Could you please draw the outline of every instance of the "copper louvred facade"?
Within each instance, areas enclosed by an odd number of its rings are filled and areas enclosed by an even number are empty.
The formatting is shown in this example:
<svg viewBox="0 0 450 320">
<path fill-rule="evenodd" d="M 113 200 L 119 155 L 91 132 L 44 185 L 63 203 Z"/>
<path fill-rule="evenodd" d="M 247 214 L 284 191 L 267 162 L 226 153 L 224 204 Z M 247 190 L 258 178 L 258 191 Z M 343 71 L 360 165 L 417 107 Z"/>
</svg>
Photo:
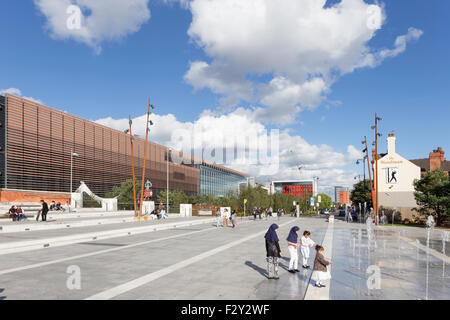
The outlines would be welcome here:
<svg viewBox="0 0 450 320">
<path fill-rule="evenodd" d="M 80 181 L 84 181 L 93 192 L 101 197 L 124 181 L 131 178 L 131 165 L 129 136 L 124 133 L 37 103 L 9 94 L 5 97 L 0 97 L 2 108 L 0 112 L 1 131 L 0 136 L 0 149 L 1 188 L 27 190 L 69 192 L 70 186 L 70 172 L 71 150 L 79 155 L 73 158 L 73 191 L 78 187 Z M 145 178 L 151 180 L 154 198 L 161 191 L 166 189 L 166 156 L 167 148 L 150 141 L 147 150 L 147 160 Z M 170 190 L 184 190 L 187 194 L 198 194 L 200 186 L 200 170 L 191 166 L 181 165 L 169 162 Z M 143 165 L 145 140 L 136 137 L 134 146 L 136 173 L 139 180 Z"/>
</svg>

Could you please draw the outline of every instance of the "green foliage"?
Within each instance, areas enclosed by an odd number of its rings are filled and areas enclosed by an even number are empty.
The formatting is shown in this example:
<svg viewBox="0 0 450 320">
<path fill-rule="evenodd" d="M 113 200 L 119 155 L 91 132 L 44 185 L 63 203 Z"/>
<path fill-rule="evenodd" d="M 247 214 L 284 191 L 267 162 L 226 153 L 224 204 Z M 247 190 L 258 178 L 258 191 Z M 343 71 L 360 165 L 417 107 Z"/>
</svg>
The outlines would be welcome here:
<svg viewBox="0 0 450 320">
<path fill-rule="evenodd" d="M 106 194 L 105 198 L 111 198 L 118 197 L 118 203 L 119 209 L 125 209 L 130 210 L 134 208 L 134 204 L 133 187 L 132 179 L 127 179 L 119 186 L 114 186 L 112 191 Z M 142 184 L 138 181 L 136 181 L 136 194 L 140 194 L 140 186 Z"/>
<path fill-rule="evenodd" d="M 414 187 L 415 189 L 414 196 L 419 207 L 414 209 L 422 215 L 425 216 L 432 214 L 438 227 L 449 218 L 450 212 L 450 178 L 440 169 L 438 170 L 430 171 L 420 179 L 414 181 Z"/>
<path fill-rule="evenodd" d="M 326 209 L 330 209 L 333 203 L 332 198 L 326 194 L 322 193 L 318 195 L 322 196 L 321 197 L 321 201 L 319 205 L 319 210 Z"/>
<path fill-rule="evenodd" d="M 370 188 L 370 184 L 369 180 L 365 180 L 359 182 L 354 185 L 353 190 L 352 190 L 350 195 L 350 199 L 357 207 L 360 202 L 363 208 L 364 202 L 367 202 L 367 208 L 371 208 L 373 207 L 372 202 L 372 200 Z"/>
</svg>

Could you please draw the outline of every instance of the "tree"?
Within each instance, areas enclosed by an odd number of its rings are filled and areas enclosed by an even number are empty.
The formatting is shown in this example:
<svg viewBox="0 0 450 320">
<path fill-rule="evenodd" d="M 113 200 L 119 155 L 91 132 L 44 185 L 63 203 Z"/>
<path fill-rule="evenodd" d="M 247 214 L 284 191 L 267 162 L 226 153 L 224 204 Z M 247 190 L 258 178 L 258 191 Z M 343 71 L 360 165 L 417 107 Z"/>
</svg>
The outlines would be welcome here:
<svg viewBox="0 0 450 320">
<path fill-rule="evenodd" d="M 133 186 L 132 179 L 128 179 L 122 182 L 120 186 L 114 186 L 112 191 L 106 194 L 105 198 L 112 198 L 117 197 L 119 206 L 122 209 L 133 209 L 134 205 Z M 136 180 L 136 195 L 140 195 L 140 182 Z"/>
<path fill-rule="evenodd" d="M 176 207 L 180 205 L 180 204 L 184 204 L 189 203 L 189 198 L 185 193 L 184 191 L 180 190 L 174 190 L 170 191 L 169 189 L 169 206 L 172 207 Z M 166 203 L 167 201 L 167 192 L 168 191 L 164 190 L 158 193 L 157 200 L 159 202 Z"/>
<path fill-rule="evenodd" d="M 419 207 L 413 209 L 422 215 L 425 216 L 432 214 L 438 227 L 450 216 L 450 178 L 445 174 L 443 170 L 439 169 L 437 170 L 429 171 L 420 179 L 414 181 L 415 192 L 414 193 L 415 199 Z"/>
<path fill-rule="evenodd" d="M 364 202 L 367 202 L 367 208 L 371 208 L 373 207 L 372 203 L 372 199 L 369 180 L 365 180 L 359 182 L 354 185 L 350 195 L 350 200 L 357 206 L 361 203 L 362 208 L 364 206 Z"/>
<path fill-rule="evenodd" d="M 321 201 L 319 205 L 319 210 L 326 209 L 330 209 L 333 203 L 332 200 L 332 198 L 326 194 L 322 193 L 318 195 L 321 197 Z"/>
</svg>

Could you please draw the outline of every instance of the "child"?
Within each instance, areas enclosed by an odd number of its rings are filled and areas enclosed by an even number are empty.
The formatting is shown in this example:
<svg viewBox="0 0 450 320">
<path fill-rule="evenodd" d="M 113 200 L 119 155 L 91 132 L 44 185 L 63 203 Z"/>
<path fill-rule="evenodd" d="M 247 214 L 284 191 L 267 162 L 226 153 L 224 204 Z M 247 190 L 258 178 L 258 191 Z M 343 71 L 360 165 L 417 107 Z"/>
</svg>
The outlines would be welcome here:
<svg viewBox="0 0 450 320">
<path fill-rule="evenodd" d="M 310 247 L 314 246 L 315 244 L 313 240 L 311 239 L 310 238 L 310 232 L 305 230 L 301 239 L 301 251 L 303 259 L 303 263 L 302 267 L 306 269 L 309 268 L 308 261 L 310 253 Z"/>
<path fill-rule="evenodd" d="M 298 241 L 298 237 L 299 227 L 295 226 L 293 227 L 292 227 L 289 234 L 287 238 L 288 244 L 288 248 L 290 255 L 290 260 L 289 267 L 288 271 L 291 273 L 299 272 L 298 267 L 298 248 L 299 246 Z"/>
<path fill-rule="evenodd" d="M 278 273 L 278 260 L 281 256 L 281 251 L 279 245 L 279 239 L 277 235 L 278 225 L 272 224 L 269 228 L 265 235 L 266 255 L 267 259 L 267 263 L 268 279 L 274 279 L 279 280 Z"/>
<path fill-rule="evenodd" d="M 324 249 L 322 246 L 318 245 L 316 247 L 316 251 L 317 251 L 314 263 L 313 275 L 312 273 L 311 279 L 315 280 L 316 284 L 315 285 L 320 288 L 325 286 L 322 282 L 329 279 L 331 279 L 331 275 L 329 270 L 327 268 L 328 265 L 332 265 L 332 263 L 331 262 L 326 260 L 323 255 Z"/>
</svg>

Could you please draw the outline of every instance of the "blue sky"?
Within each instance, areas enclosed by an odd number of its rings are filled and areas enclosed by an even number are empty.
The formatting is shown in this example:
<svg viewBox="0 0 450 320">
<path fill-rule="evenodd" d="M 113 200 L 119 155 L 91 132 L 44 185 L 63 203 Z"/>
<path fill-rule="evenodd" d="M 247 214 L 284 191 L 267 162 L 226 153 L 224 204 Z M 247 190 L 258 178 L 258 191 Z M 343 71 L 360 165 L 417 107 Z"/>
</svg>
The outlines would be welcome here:
<svg viewBox="0 0 450 320">
<path fill-rule="evenodd" d="M 205 109 L 215 110 L 228 93 L 212 87 L 198 86 L 184 78 L 190 67 L 190 62 L 205 61 L 212 66 L 216 62 L 222 63 L 226 54 L 214 54 L 205 50 L 206 36 L 197 30 L 197 35 L 203 42 L 199 44 L 188 32 L 193 18 L 192 11 L 177 4 L 143 0 L 152 14 L 137 30 L 110 40 L 102 39 L 97 42 L 102 48 L 100 54 L 96 54 L 93 47 L 73 37 L 53 37 L 51 30 L 46 27 L 48 18 L 36 1 L 8 1 L 3 4 L 3 14 L 0 23 L 0 33 L 3 43 L 0 58 L 2 65 L 0 89 L 17 88 L 23 95 L 41 100 L 45 104 L 91 120 L 109 117 L 116 119 L 127 118 L 129 113 L 136 117 L 145 113 L 147 97 L 151 97 L 159 115 L 173 114 L 179 122 L 196 122 Z M 347 154 L 349 144 L 359 149 L 361 138 L 366 134 L 372 142 L 373 135 L 370 129 L 375 111 L 383 118 L 380 128 L 384 135 L 380 149 L 385 150 L 385 136 L 394 129 L 397 136 L 397 151 L 408 159 L 426 157 L 431 150 L 439 146 L 450 154 L 448 121 L 450 95 L 448 75 L 450 68 L 450 45 L 447 40 L 450 21 L 445 13 L 450 12 L 450 1 L 398 0 L 381 2 L 386 19 L 382 27 L 367 43 L 373 50 L 392 49 L 397 37 L 406 34 L 411 26 L 422 31 L 420 38 L 408 42 L 405 50 L 391 58 L 386 58 L 374 67 L 358 68 L 339 77 L 330 85 L 321 102 L 298 113 L 293 113 L 292 121 L 275 123 L 258 119 L 254 120 L 269 128 L 290 129 L 290 135 L 300 137 L 313 146 L 328 145 L 335 153 Z M 259 99 L 241 99 L 229 112 L 238 106 L 245 108 L 267 108 Z M 352 159 L 339 167 L 349 177 L 360 171 Z M 272 73 L 268 72 L 263 74 L 247 74 L 247 79 L 256 78 L 255 87 L 272 78 Z M 230 20 L 230 27 L 238 26 L 238 22 Z M 243 63 L 237 61 L 236 69 L 242 68 Z M 340 1 L 328 1 L 330 6 Z M 295 109 L 284 109 L 279 112 L 288 112 Z M 198 17 L 201 22 L 201 13 L 197 10 Z M 326 165 L 320 169 L 329 170 Z"/>
</svg>

